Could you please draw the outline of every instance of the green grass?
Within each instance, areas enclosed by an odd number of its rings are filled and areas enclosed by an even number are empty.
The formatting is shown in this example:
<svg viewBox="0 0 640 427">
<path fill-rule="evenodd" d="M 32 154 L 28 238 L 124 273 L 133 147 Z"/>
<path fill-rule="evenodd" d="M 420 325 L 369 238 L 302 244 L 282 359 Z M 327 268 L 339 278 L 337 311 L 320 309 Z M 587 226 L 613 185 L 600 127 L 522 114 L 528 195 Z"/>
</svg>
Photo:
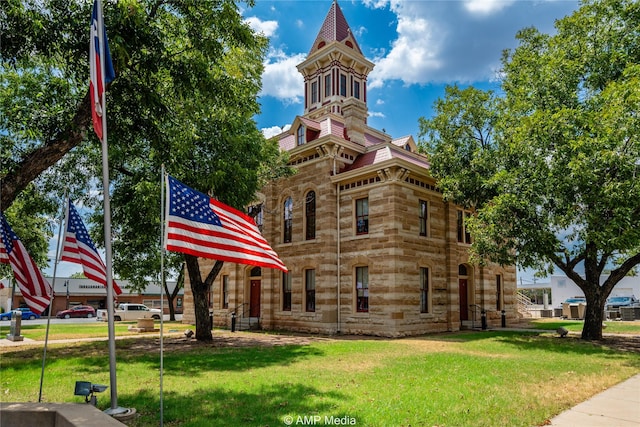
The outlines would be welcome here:
<svg viewBox="0 0 640 427">
<path fill-rule="evenodd" d="M 503 331 L 449 334 L 395 340 L 377 339 L 335 339 L 304 345 L 232 348 L 185 344 L 184 348 L 166 350 L 164 356 L 164 421 L 167 426 L 282 426 L 286 416 L 295 421 L 319 415 L 322 425 L 327 417 L 354 419 L 359 426 L 538 426 L 559 412 L 614 384 L 640 372 L 640 354 L 615 351 L 606 347 L 577 339 L 558 339 L 554 335 Z M 118 404 L 135 408 L 140 416 L 126 424 L 136 427 L 157 426 L 159 422 L 159 350 L 142 349 L 143 338 L 117 340 Z M 95 383 L 109 384 L 107 342 L 92 342 L 67 347 L 55 344 L 48 351 L 43 402 L 80 402 L 82 398 L 73 396 L 74 380 L 89 380 Z M 42 349 L 26 348 L 19 351 L 4 350 L 0 356 L 2 401 L 37 401 Z M 109 408 L 108 390 L 99 397 L 99 408 Z M 221 339 L 217 332 L 213 339 Z"/>
<path fill-rule="evenodd" d="M 107 322 L 100 322 L 96 321 L 91 323 L 74 324 L 50 323 L 49 340 L 108 337 L 108 326 Z M 38 341 L 44 341 L 46 334 L 46 325 L 31 325 L 24 321 L 21 325 L 21 336 Z M 132 326 L 136 327 L 137 321 L 126 321 L 122 322 L 114 322 L 115 336 L 139 335 L 138 332 L 129 331 L 128 327 Z M 164 321 L 164 332 L 171 330 L 177 330 L 182 331 L 188 327 L 180 322 L 170 322 Z M 0 337 L 4 337 L 10 332 L 10 324 L 0 326 Z M 155 327 L 159 328 L 160 322 L 156 320 Z"/>
<path fill-rule="evenodd" d="M 530 322 L 532 327 L 535 328 L 545 330 L 555 330 L 560 327 L 564 327 L 571 332 L 581 332 L 583 328 L 584 322 L 579 320 L 538 319 L 532 319 Z M 604 334 L 612 333 L 615 334 L 640 334 L 640 322 L 628 321 L 607 321 L 603 323 L 607 326 L 603 330 Z"/>
</svg>

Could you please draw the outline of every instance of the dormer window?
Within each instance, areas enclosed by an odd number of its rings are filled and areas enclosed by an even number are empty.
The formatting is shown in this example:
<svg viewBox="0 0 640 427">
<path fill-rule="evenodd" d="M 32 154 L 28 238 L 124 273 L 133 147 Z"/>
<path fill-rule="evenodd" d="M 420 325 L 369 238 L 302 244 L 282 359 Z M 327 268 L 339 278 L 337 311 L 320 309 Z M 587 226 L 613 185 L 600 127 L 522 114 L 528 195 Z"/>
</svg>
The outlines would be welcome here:
<svg viewBox="0 0 640 427">
<path fill-rule="evenodd" d="M 406 151 L 410 151 L 411 153 L 412 149 L 411 147 L 410 144 L 406 144 L 405 147 L 404 147 Z"/>
<path fill-rule="evenodd" d="M 300 125 L 297 130 L 297 145 L 299 146 L 304 144 L 305 142 L 305 127 L 302 125 Z"/>
</svg>

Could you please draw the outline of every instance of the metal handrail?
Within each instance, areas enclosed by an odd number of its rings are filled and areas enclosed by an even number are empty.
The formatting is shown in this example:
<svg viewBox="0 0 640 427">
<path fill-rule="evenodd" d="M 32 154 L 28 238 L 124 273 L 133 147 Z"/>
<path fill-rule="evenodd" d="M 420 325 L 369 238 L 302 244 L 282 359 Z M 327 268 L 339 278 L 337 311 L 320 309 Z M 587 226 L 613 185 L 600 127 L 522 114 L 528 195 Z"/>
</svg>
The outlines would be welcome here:
<svg viewBox="0 0 640 427">
<path fill-rule="evenodd" d="M 245 302 L 236 306 L 232 311 L 227 314 L 229 316 L 233 315 L 234 312 L 236 315 L 236 317 L 239 317 L 238 314 L 239 308 L 242 307 L 242 315 L 241 317 L 244 318 L 245 316 L 246 308 L 244 307 L 249 305 L 250 304 Z"/>
<path fill-rule="evenodd" d="M 483 309 L 482 307 L 476 304 L 470 304 L 469 307 L 472 308 L 472 329 L 475 329 L 475 325 L 476 315 L 479 308 L 481 313 L 482 313 Z"/>
<path fill-rule="evenodd" d="M 240 319 L 249 318 L 249 330 L 252 326 L 250 314 L 247 318 L 246 314 L 249 309 L 250 312 L 250 304 L 246 302 L 236 306 L 232 311 L 227 314 L 228 317 L 233 317 L 235 314 L 236 319 Z M 241 330 L 241 322 L 236 325 L 237 330 Z M 242 308 L 241 312 L 238 311 Z M 259 320 L 258 323 L 259 325 Z"/>
</svg>

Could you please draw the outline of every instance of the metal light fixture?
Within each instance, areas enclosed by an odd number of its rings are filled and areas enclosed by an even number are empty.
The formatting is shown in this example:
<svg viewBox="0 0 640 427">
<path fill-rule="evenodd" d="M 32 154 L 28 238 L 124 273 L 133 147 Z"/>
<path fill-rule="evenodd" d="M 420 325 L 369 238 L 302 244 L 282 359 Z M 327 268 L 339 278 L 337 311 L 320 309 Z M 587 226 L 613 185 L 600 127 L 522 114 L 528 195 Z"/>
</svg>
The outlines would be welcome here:
<svg viewBox="0 0 640 427">
<path fill-rule="evenodd" d="M 86 381 L 76 381 L 75 386 L 74 395 L 81 396 L 85 396 L 85 402 L 97 406 L 97 397 L 93 394 L 96 393 L 103 392 L 107 389 L 107 385 L 96 384 Z"/>
</svg>

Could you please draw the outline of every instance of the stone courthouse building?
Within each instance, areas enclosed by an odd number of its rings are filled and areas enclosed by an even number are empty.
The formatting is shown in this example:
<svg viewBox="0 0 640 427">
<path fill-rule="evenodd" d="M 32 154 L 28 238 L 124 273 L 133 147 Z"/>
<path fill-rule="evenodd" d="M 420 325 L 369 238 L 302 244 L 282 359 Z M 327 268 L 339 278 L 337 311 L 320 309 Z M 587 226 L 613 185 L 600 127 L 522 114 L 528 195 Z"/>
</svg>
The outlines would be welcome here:
<svg viewBox="0 0 640 427">
<path fill-rule="evenodd" d="M 297 169 L 296 175 L 272 182 L 261 190 L 258 203 L 248 209 L 258 209 L 256 220 L 266 238 L 288 267 L 289 273 L 226 262 L 209 293 L 214 325 L 229 326 L 232 312 L 241 320 L 249 318 L 263 328 L 322 333 L 364 334 L 394 337 L 457 330 L 466 325 L 481 325 L 481 311 L 485 310 L 489 325 L 500 325 L 502 309 L 508 319 L 515 318 L 516 279 L 514 267 L 470 265 L 468 258 L 470 236 L 465 229 L 465 220 L 471 213 L 444 201 L 430 172 L 428 158 L 418 153 L 415 141 L 411 136 L 395 138 L 367 125 L 367 77 L 375 65 L 364 57 L 338 4 L 334 0 L 306 60 L 296 67 L 304 77 L 304 115 L 295 118 L 290 129 L 277 137 L 281 148 L 289 153 L 291 166 Z M 194 323 L 192 296 L 186 283 L 184 321 Z M 203 270 L 209 272 L 213 261 L 200 259 Z"/>
</svg>

